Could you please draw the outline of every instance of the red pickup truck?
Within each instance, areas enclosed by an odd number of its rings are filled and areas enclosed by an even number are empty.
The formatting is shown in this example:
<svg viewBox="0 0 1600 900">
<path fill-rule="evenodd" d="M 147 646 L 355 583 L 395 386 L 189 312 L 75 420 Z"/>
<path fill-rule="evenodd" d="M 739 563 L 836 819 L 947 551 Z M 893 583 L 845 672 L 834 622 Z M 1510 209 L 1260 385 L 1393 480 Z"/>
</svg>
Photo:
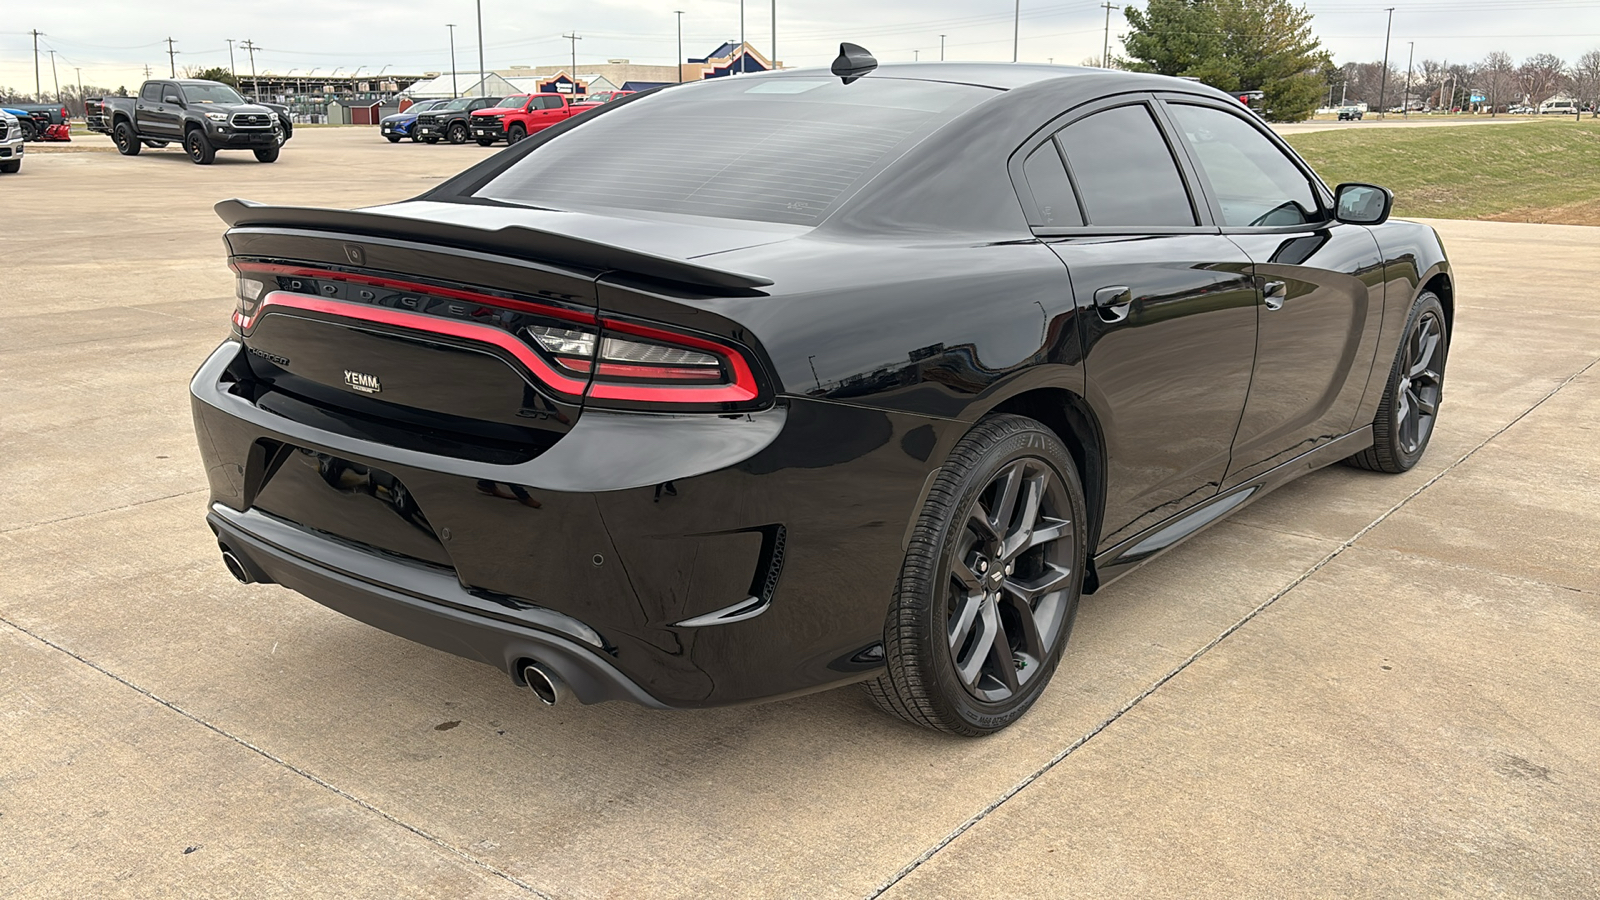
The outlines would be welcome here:
<svg viewBox="0 0 1600 900">
<path fill-rule="evenodd" d="M 497 107 L 475 111 L 471 115 L 471 134 L 481 146 L 490 146 L 501 139 L 513 144 L 530 134 L 555 125 L 583 111 L 573 104 L 568 95 L 548 93 L 507 96 Z"/>
</svg>

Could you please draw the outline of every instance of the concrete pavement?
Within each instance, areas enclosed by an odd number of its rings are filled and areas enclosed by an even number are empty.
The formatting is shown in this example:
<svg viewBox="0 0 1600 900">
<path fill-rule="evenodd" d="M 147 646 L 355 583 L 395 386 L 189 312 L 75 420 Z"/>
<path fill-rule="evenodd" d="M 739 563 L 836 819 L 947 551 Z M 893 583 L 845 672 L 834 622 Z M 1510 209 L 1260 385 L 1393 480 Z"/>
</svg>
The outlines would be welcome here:
<svg viewBox="0 0 1600 900">
<path fill-rule="evenodd" d="M 1401 477 L 1330 468 L 1285 488 L 1084 603 L 1065 661 L 1038 707 L 1016 727 L 985 741 L 948 740 L 884 718 L 854 689 L 743 709 L 664 714 L 616 704 L 543 710 L 499 673 L 374 631 L 277 587 L 239 587 L 216 560 L 184 393 L 187 376 L 225 332 L 232 288 L 210 204 L 225 197 L 332 205 L 371 204 L 410 196 L 488 153 L 476 147 L 389 145 L 365 129 L 305 129 L 270 167 L 235 153 L 201 169 L 170 150 L 130 159 L 88 150 L 30 153 L 22 177 L 0 176 L 7 200 L 0 328 L 0 896 L 891 896 L 1592 896 L 1598 883 L 1600 685 L 1591 650 L 1600 640 L 1600 521 L 1594 443 L 1600 416 L 1600 293 L 1591 277 L 1600 229 L 1438 221 L 1459 272 L 1458 320 L 1440 429 L 1423 464 Z"/>
</svg>

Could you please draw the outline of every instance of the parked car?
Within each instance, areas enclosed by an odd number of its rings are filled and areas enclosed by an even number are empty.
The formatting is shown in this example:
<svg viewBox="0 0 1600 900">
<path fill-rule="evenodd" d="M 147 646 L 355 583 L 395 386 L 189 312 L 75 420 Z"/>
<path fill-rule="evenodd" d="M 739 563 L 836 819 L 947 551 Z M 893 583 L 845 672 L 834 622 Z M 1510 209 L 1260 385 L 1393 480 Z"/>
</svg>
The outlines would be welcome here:
<svg viewBox="0 0 1600 900">
<path fill-rule="evenodd" d="M 434 144 L 443 139 L 453 144 L 464 144 L 470 137 L 469 117 L 472 112 L 497 106 L 501 99 L 497 97 L 456 98 L 433 109 L 421 113 L 413 127 L 418 138 L 426 143 Z"/>
<path fill-rule="evenodd" d="M 1344 121 L 1348 120 L 1353 121 L 1362 119 L 1364 114 L 1362 110 L 1358 107 L 1350 106 L 1339 108 L 1338 117 L 1338 121 Z"/>
<path fill-rule="evenodd" d="M 26 129 L 29 133 L 26 139 L 31 140 L 51 142 L 67 142 L 71 141 L 70 130 L 70 112 L 64 105 L 57 103 L 49 104 L 22 104 L 12 108 L 13 114 L 30 121 Z"/>
<path fill-rule="evenodd" d="M 501 668 L 547 703 L 620 699 L 655 707 L 707 707 L 864 682 L 881 708 L 917 724 L 969 736 L 996 731 L 1019 718 L 1044 690 L 1065 648 L 1078 600 L 1305 472 L 1342 460 L 1377 472 L 1406 472 L 1424 455 L 1439 412 L 1455 298 L 1450 265 L 1431 227 L 1389 219 L 1393 194 L 1370 184 L 1327 186 L 1269 127 L 1226 93 L 1171 77 L 1053 66 L 937 63 L 884 65 L 849 44 L 832 66 L 708 80 L 630 98 L 540 132 L 410 201 L 359 211 L 221 202 L 238 296 L 232 331 L 191 380 L 192 408 L 222 561 L 241 582 L 276 583 L 393 633 Z"/>
<path fill-rule="evenodd" d="M 0 173 L 13 174 L 19 173 L 25 149 L 22 124 L 16 115 L 7 108 L 0 110 Z"/>
<path fill-rule="evenodd" d="M 577 100 L 573 104 L 574 109 L 578 111 L 587 111 L 599 107 L 635 93 L 635 91 L 621 90 L 595 92 Z"/>
<path fill-rule="evenodd" d="M 194 79 L 159 79 L 146 81 L 137 96 L 93 98 L 85 106 L 96 111 L 90 122 L 91 131 L 107 130 L 121 155 L 137 156 L 143 147 L 161 148 L 174 141 L 180 142 L 193 163 L 211 165 L 218 150 L 251 150 L 259 162 L 275 163 L 285 142 L 292 136 L 292 126 L 285 106 L 248 102 L 230 86 L 217 82 Z"/>
<path fill-rule="evenodd" d="M 501 139 L 515 144 L 529 134 L 538 132 L 557 124 L 582 111 L 566 94 L 538 93 L 503 98 L 496 106 L 472 112 L 470 122 L 472 136 L 481 146 L 489 146 Z"/>
<path fill-rule="evenodd" d="M 1554 99 L 1543 102 L 1537 110 L 1540 115 L 1549 114 L 1576 116 L 1579 111 L 1579 105 L 1576 101 L 1565 99 Z"/>
<path fill-rule="evenodd" d="M 32 141 L 39 140 L 41 136 L 41 131 L 29 112 L 23 109 L 15 107 L 0 107 L 0 111 L 10 115 L 17 120 L 17 132 L 23 141 Z"/>
<path fill-rule="evenodd" d="M 418 116 L 422 113 L 449 103 L 449 99 L 430 99 L 417 102 L 405 110 L 383 117 L 380 121 L 380 132 L 390 143 L 397 143 L 403 138 L 409 137 L 413 142 L 418 140 L 414 128 Z"/>
</svg>

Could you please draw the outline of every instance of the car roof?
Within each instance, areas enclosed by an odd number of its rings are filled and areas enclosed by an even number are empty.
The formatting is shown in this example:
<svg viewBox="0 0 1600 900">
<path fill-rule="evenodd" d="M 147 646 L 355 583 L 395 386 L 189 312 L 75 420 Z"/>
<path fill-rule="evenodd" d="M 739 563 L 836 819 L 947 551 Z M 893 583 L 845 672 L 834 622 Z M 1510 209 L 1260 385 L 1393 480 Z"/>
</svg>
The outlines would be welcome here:
<svg viewBox="0 0 1600 900">
<path fill-rule="evenodd" d="M 1201 85 L 1196 82 L 1180 78 L 1091 67 L 1029 63 L 963 62 L 902 62 L 879 64 L 869 76 L 957 83 L 1006 90 L 1021 88 L 1047 81 L 1064 80 L 1093 80 L 1097 86 L 1126 81 L 1129 90 L 1191 90 Z M 834 76 L 828 68 L 786 69 L 738 77 Z"/>
</svg>

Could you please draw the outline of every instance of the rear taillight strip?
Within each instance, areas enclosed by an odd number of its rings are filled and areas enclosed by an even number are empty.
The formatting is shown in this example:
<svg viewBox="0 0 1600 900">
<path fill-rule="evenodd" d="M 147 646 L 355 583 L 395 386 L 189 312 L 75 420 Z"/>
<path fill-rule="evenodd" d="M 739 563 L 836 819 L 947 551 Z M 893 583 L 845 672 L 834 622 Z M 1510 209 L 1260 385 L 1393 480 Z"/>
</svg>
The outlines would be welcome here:
<svg viewBox="0 0 1600 900">
<path fill-rule="evenodd" d="M 345 301 L 332 300 L 275 290 L 264 297 L 251 323 L 276 310 L 299 310 L 446 336 L 495 346 L 507 352 L 525 366 L 540 381 L 553 389 L 573 397 L 582 396 L 586 381 L 569 377 L 557 371 L 527 345 L 512 335 L 497 327 Z M 251 326 L 241 324 L 247 332 Z"/>
<path fill-rule="evenodd" d="M 550 305 L 528 302 L 510 298 L 369 275 L 279 264 L 243 262 L 231 264 L 235 271 L 241 273 L 258 273 L 275 276 L 298 277 L 341 281 L 464 301 L 543 315 L 570 321 L 594 325 L 599 319 L 593 314 Z"/>
</svg>

